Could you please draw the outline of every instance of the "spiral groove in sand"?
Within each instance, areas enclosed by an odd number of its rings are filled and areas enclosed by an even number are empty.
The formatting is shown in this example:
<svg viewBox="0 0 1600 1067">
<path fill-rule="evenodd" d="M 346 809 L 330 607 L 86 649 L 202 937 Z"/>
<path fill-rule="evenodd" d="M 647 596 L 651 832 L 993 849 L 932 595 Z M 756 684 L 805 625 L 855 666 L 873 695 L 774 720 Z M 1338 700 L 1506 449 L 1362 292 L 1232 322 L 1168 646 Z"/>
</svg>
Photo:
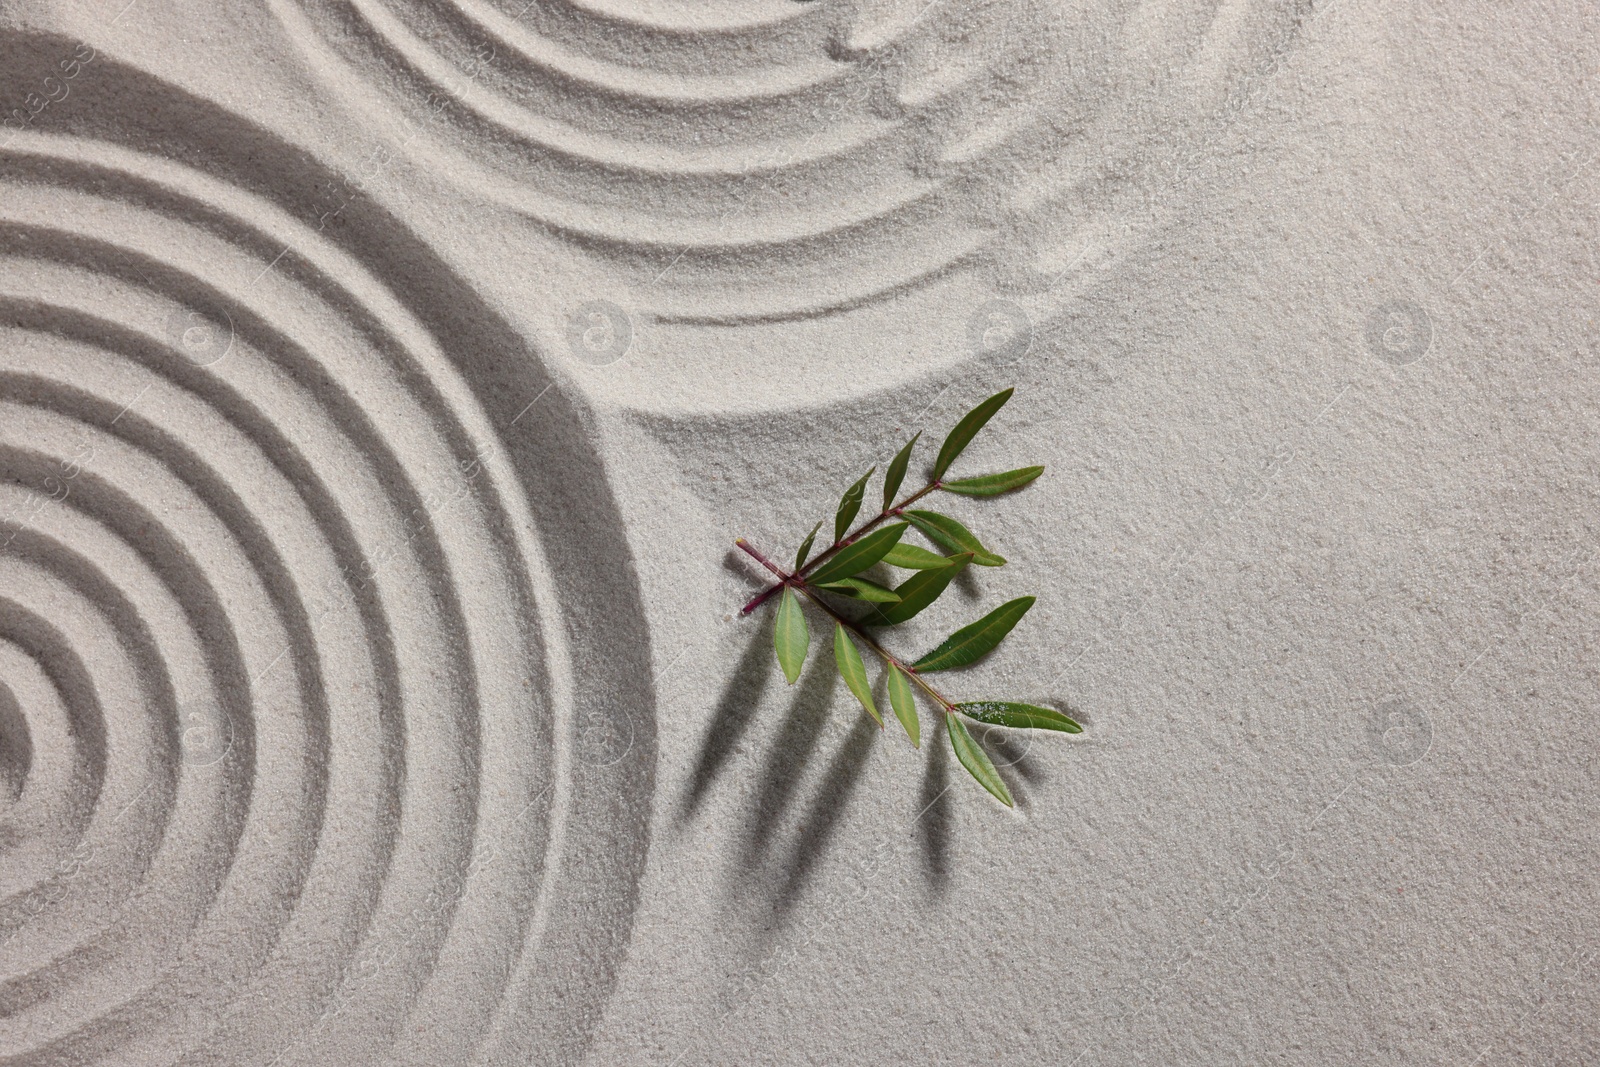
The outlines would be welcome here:
<svg viewBox="0 0 1600 1067">
<path fill-rule="evenodd" d="M 1137 183 L 1173 132 L 1199 127 L 1248 71 L 1292 35 L 1303 4 L 1256 0 L 1092 0 L 1065 8 L 1032 0 L 860 2 L 679 5 L 481 0 L 275 0 L 278 16 L 320 70 L 353 69 L 374 120 L 403 115 L 426 126 L 435 163 L 451 177 L 543 224 L 578 270 L 600 267 L 629 281 L 628 301 L 668 321 L 736 322 L 801 317 L 859 307 L 975 264 L 1043 281 L 1128 183 Z M 348 93 L 350 78 L 335 78 L 330 87 Z"/>
<path fill-rule="evenodd" d="M 598 898 L 627 890 L 582 852 L 610 841 L 612 815 L 584 815 L 568 643 L 554 617 L 559 587 L 499 431 L 431 332 L 362 264 L 270 202 L 194 171 L 97 140 L 24 135 L 0 156 L 0 707 L 0 1044 L 17 1064 L 83 1063 L 98 1058 L 240 1063 L 433 1062 L 513 1058 L 545 1029 L 562 1037 L 542 1047 L 558 1062 L 576 1054 L 620 942 L 603 909 L 586 914 L 563 903 L 573 892 Z M 581 933 L 594 948 L 586 962 L 542 959 L 542 945 Z"/>
</svg>

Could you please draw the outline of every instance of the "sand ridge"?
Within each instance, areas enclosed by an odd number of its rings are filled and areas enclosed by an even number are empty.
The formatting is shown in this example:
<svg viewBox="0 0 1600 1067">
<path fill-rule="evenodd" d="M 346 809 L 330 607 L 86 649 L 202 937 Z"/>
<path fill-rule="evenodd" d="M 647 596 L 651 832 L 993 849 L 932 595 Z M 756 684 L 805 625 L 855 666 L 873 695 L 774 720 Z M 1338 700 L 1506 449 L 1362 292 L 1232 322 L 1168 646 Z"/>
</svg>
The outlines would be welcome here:
<svg viewBox="0 0 1600 1067">
<path fill-rule="evenodd" d="M 1304 8 L 1253 1 L 1219 6 L 1103 0 L 1064 8 L 1021 0 L 985 3 L 757 4 L 726 20 L 713 10 L 679 17 L 649 5 L 623 12 L 584 4 L 473 0 L 447 4 L 309 3 L 278 0 L 273 9 L 332 94 L 354 99 L 377 121 L 395 113 L 424 115 L 427 159 L 454 182 L 525 216 L 547 232 L 554 254 L 597 278 L 607 296 L 663 323 L 731 324 L 837 314 L 933 283 L 958 267 L 980 267 L 1013 288 L 1044 285 L 1058 270 L 1049 264 L 1115 200 L 1144 181 L 1145 158 L 1222 105 L 1247 73 L 1292 42 Z"/>
<path fill-rule="evenodd" d="M 1336 0 L 286 0 L 230 7 L 180 0 L 25 0 L 0 9 L 0 1061 L 17 1064 L 1068 1062 L 1479 1060 L 1594 1045 L 1585 916 L 1593 913 L 1591 592 L 1593 135 L 1591 26 L 1562 5 L 1413 7 Z M 850 708 L 827 659 L 784 687 L 761 619 L 732 618 L 759 579 L 728 560 L 735 535 L 780 553 L 917 428 L 931 441 L 980 397 L 1014 384 L 1018 396 L 966 455 L 975 471 L 1040 461 L 1048 476 L 971 521 L 1013 564 L 964 584 L 902 637 L 931 643 L 1006 597 L 1039 595 L 1038 607 L 964 691 L 1068 705 L 1088 726 L 1074 739 L 988 736 L 1020 806 L 998 812 L 936 746 L 891 745 Z"/>
<path fill-rule="evenodd" d="M 548 471 L 539 510 L 493 420 L 542 401 L 537 436 L 560 434 L 566 454 L 584 447 L 563 400 L 530 379 L 496 391 L 487 410 L 441 343 L 498 350 L 488 315 L 459 332 L 373 274 L 372 246 L 353 249 L 273 198 L 272 169 L 295 154 L 227 155 L 263 143 L 262 131 L 212 112 L 202 124 L 204 170 L 141 150 L 141 123 L 194 121 L 208 110 L 99 55 L 99 98 L 10 139 L 0 171 L 5 323 L 3 457 L 8 515 L 3 622 L 8 716 L 6 846 L 0 1039 L 11 1063 L 223 1055 L 231 1062 L 324 1062 L 391 1045 L 404 1057 L 436 1062 L 461 1047 L 499 1058 L 525 1046 L 580 1048 L 625 937 L 631 867 L 642 853 L 641 807 L 616 804 L 619 784 L 649 773 L 648 721 L 606 719 L 622 692 L 591 667 L 576 698 L 565 602 L 596 583 L 540 547 L 554 515 L 584 524 L 593 515 L 552 508 Z M 364 238 L 410 260 L 448 316 L 469 304 L 403 233 L 365 201 L 347 205 Z M 550 1012 L 551 987 L 595 991 Z M 53 40 L 11 43 L 43 56 L 62 50 Z M 168 129 L 162 143 L 182 159 L 181 131 Z M 580 940 L 592 964 L 570 963 Z"/>
</svg>

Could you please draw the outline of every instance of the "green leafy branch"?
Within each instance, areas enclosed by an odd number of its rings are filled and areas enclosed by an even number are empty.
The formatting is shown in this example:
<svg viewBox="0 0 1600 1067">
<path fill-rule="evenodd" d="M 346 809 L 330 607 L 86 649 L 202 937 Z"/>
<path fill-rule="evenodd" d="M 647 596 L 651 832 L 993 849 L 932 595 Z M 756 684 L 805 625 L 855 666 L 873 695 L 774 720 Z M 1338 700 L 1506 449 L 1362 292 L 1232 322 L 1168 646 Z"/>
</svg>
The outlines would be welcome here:
<svg viewBox="0 0 1600 1067">
<path fill-rule="evenodd" d="M 804 538 L 791 569 L 786 571 L 740 537 L 735 544 L 778 579 L 743 607 L 746 616 L 776 595 L 779 599 L 774 635 L 776 657 L 789 685 L 797 681 L 812 640 L 801 601 L 808 601 L 834 623 L 833 652 L 838 673 L 866 712 L 883 727 L 857 640 L 882 660 L 890 705 L 914 746 L 920 747 L 917 689 L 944 714 L 947 734 L 956 757 L 981 785 L 1008 807 L 1014 801 L 986 753 L 971 736 L 964 720 L 1008 727 L 1081 732 L 1079 724 L 1055 709 L 1004 700 L 953 701 L 932 685 L 925 675 L 971 664 L 992 650 L 1007 636 L 1036 601 L 1031 595 L 1011 600 L 954 633 L 919 659 L 909 663 L 887 650 L 871 631 L 904 623 L 930 606 L 968 565 L 996 567 L 1007 563 L 953 517 L 910 506 L 937 490 L 972 497 L 992 497 L 1024 487 L 1040 476 L 1043 466 L 1032 466 L 995 474 L 944 480 L 952 463 L 1013 394 L 1009 388 L 980 403 L 959 421 L 940 447 L 929 483 L 896 502 L 920 431 L 891 460 L 884 474 L 881 511 L 851 531 L 875 466 L 846 490 L 834 515 L 834 542 L 815 557 L 810 556 L 821 521 Z M 862 576 L 879 563 L 913 572 L 892 589 Z M 901 541 L 910 528 L 926 539 L 934 550 Z M 864 614 L 847 614 L 837 601 L 853 602 Z"/>
</svg>

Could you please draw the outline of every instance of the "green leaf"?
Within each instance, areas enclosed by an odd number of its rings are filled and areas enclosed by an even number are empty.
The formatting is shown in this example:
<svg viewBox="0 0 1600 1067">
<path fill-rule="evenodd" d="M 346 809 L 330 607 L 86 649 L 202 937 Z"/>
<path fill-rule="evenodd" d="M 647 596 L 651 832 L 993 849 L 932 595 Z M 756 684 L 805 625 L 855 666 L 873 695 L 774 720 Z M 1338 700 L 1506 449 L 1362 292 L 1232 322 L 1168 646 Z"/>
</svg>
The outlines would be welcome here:
<svg viewBox="0 0 1600 1067">
<path fill-rule="evenodd" d="M 860 702 L 869 715 L 882 727 L 882 719 L 874 704 L 864 665 L 857 649 L 842 623 L 836 623 L 834 649 L 837 668 L 847 686 Z"/>
<path fill-rule="evenodd" d="M 947 567 L 951 565 L 951 558 L 935 553 L 912 544 L 898 543 L 883 557 L 881 562 L 900 568 L 921 570 Z"/>
<path fill-rule="evenodd" d="M 809 581 L 816 584 L 824 584 L 854 575 L 877 563 L 896 544 L 907 527 L 907 523 L 897 523 L 872 532 L 847 545 L 820 565 L 810 576 Z"/>
<path fill-rule="evenodd" d="M 919 672 L 939 671 L 970 664 L 994 648 L 1012 629 L 1035 602 L 1036 597 L 1026 596 L 1005 603 L 979 620 L 955 632 L 936 648 L 911 666 Z"/>
<path fill-rule="evenodd" d="M 977 721 L 1013 728 L 1045 729 L 1073 733 L 1082 733 L 1082 728 L 1078 723 L 1055 709 L 1017 702 L 987 701 L 957 703 L 955 709 Z"/>
<path fill-rule="evenodd" d="M 798 598 L 792 588 L 785 587 L 779 605 L 774 634 L 774 645 L 779 663 L 789 684 L 794 684 L 800 674 L 809 646 L 810 635 Z"/>
<path fill-rule="evenodd" d="M 886 511 L 891 507 L 903 481 L 912 450 L 922 431 L 918 431 L 895 456 L 886 471 L 883 496 L 883 506 Z"/>
<path fill-rule="evenodd" d="M 812 547 L 816 534 L 823 523 L 819 520 L 805 539 L 797 552 L 794 570 L 799 571 L 804 565 Z"/>
<path fill-rule="evenodd" d="M 1023 487 L 1035 480 L 1044 470 L 1044 466 L 1032 466 L 1006 472 L 944 482 L 940 487 L 949 492 L 978 497 L 994 496 Z"/>
<path fill-rule="evenodd" d="M 932 541 L 954 552 L 974 552 L 974 563 L 983 566 L 1001 566 L 1006 562 L 1004 558 L 987 551 L 974 535 L 957 520 L 935 512 L 922 510 L 907 510 L 903 516 Z"/>
<path fill-rule="evenodd" d="M 892 708 L 905 729 L 914 747 L 920 747 L 920 727 L 912 685 L 906 675 L 890 663 L 887 669 L 886 687 Z"/>
<path fill-rule="evenodd" d="M 952 430 L 943 443 L 934 467 L 933 476 L 936 481 L 941 478 L 952 463 L 988 421 L 1011 397 L 1013 390 L 1008 388 L 982 402 L 964 416 Z"/>
<path fill-rule="evenodd" d="M 971 736 L 962 720 L 954 714 L 947 714 L 946 719 L 951 745 L 958 759 L 979 783 L 1000 801 L 1009 807 L 1013 807 L 1013 801 L 1005 784 L 996 771 L 987 754 Z"/>
<path fill-rule="evenodd" d="M 866 483 L 874 471 L 874 466 L 845 492 L 836 511 L 835 526 L 835 542 L 843 539 L 860 509 Z"/>
<path fill-rule="evenodd" d="M 941 568 L 918 571 L 894 590 L 900 602 L 877 610 L 866 622 L 870 625 L 896 625 L 907 621 L 930 605 L 942 594 L 953 579 L 973 558 L 970 552 L 950 558 L 953 565 Z"/>
<path fill-rule="evenodd" d="M 895 604 L 900 602 L 901 596 L 895 591 L 873 582 L 859 578 L 847 578 L 819 586 L 813 583 L 813 587 L 856 599 L 878 603 Z"/>
</svg>

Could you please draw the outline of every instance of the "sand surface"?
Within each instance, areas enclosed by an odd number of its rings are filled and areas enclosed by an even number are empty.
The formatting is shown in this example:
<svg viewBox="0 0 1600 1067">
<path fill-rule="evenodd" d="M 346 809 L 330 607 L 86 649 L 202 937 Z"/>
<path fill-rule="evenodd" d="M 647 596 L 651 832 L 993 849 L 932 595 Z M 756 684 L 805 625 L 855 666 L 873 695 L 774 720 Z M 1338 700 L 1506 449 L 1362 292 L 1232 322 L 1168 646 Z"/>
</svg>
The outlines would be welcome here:
<svg viewBox="0 0 1600 1067">
<path fill-rule="evenodd" d="M 0 0 L 0 848 L 0 1062 L 8 1064 L 1471 1064 L 1600 1061 L 1597 595 L 1600 582 L 1600 18 L 1580 4 L 1331 0 L 265 0 Z M 961 460 L 969 473 L 1043 462 L 1046 476 L 1016 497 L 949 504 L 1011 562 L 959 583 L 899 640 L 929 643 L 1005 598 L 1038 595 L 1035 611 L 959 690 L 1070 707 L 1082 736 L 986 735 L 1019 804 L 1008 812 L 970 782 L 932 729 L 920 751 L 868 721 L 819 654 L 791 690 L 771 659 L 771 615 L 737 615 L 761 578 L 731 546 L 740 535 L 783 559 L 859 473 L 1006 385 L 1017 395 Z"/>
</svg>

